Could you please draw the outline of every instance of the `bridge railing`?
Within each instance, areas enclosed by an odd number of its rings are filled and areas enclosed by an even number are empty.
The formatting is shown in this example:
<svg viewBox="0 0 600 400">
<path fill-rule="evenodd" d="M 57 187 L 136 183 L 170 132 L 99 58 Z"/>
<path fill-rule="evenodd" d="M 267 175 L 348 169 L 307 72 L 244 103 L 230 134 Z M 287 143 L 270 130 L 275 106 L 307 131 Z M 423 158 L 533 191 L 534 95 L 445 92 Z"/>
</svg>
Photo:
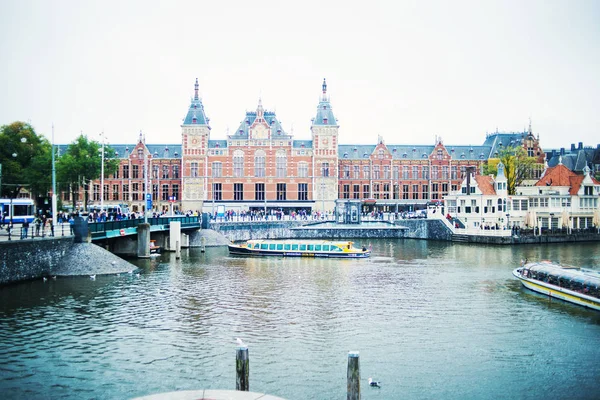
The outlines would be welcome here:
<svg viewBox="0 0 600 400">
<path fill-rule="evenodd" d="M 89 223 L 88 228 L 91 233 L 103 232 L 128 228 L 137 227 L 138 224 L 144 223 L 144 219 L 126 219 L 128 220 L 115 221 L 99 222 Z M 195 216 L 174 216 L 170 217 L 147 218 L 150 225 L 169 225 L 171 221 L 180 221 L 183 227 L 191 225 L 199 225 L 201 217 Z"/>
</svg>

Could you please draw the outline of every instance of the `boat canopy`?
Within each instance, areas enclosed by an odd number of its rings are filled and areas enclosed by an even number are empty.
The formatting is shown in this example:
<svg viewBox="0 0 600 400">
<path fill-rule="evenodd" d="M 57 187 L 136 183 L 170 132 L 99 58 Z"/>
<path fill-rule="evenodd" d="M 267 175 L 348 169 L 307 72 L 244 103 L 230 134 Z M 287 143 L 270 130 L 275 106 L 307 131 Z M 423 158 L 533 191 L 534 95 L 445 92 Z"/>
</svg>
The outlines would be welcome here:
<svg viewBox="0 0 600 400">
<path fill-rule="evenodd" d="M 538 263 L 532 263 L 524 265 L 524 271 L 527 271 L 527 277 L 533 279 L 542 281 L 572 290 L 590 295 L 598 298 L 600 294 L 600 272 L 598 271 L 573 267 L 567 267 L 548 262 L 540 262 Z"/>
</svg>

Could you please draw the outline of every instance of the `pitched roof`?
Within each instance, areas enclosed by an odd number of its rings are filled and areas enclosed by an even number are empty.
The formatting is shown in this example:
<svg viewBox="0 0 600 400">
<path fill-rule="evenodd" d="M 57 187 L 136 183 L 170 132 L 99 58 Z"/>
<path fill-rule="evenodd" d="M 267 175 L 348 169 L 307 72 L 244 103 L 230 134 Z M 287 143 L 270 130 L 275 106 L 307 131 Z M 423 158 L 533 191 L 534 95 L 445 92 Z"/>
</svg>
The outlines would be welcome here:
<svg viewBox="0 0 600 400">
<path fill-rule="evenodd" d="M 327 87 L 325 79 L 324 79 L 322 87 L 323 89 L 323 93 L 321 98 L 317 109 L 317 113 L 316 117 L 312 120 L 312 124 L 316 125 L 337 126 L 337 122 L 331 108 L 331 104 L 327 95 Z"/>
<path fill-rule="evenodd" d="M 571 186 L 570 178 L 578 175 L 570 170 L 563 164 L 558 165 L 547 169 L 543 176 L 538 181 L 534 186 L 562 186 L 566 187 Z"/>
<path fill-rule="evenodd" d="M 493 177 L 488 175 L 487 176 L 477 175 L 474 178 L 480 191 L 481 191 L 483 195 L 494 195 L 496 194 Z"/>
</svg>

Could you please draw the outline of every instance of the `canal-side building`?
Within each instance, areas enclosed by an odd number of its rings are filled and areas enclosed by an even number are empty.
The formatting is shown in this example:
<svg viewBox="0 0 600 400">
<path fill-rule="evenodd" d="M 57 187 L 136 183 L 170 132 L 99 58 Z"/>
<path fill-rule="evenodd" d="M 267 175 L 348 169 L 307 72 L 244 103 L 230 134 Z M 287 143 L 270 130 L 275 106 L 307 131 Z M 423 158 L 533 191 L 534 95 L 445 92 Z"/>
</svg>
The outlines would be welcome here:
<svg viewBox="0 0 600 400">
<path fill-rule="evenodd" d="M 477 228 L 490 229 L 504 229 L 516 227 L 524 228 L 561 229 L 588 229 L 594 226 L 593 219 L 598 210 L 600 199 L 600 182 L 591 175 L 591 169 L 585 165 L 581 173 L 574 172 L 561 163 L 544 171 L 543 176 L 532 185 L 517 186 L 515 195 L 508 195 L 504 167 L 500 162 L 497 176 L 470 175 L 462 182 L 461 189 L 446 196 L 446 210 L 451 217 L 460 220 L 467 229 Z"/>
<path fill-rule="evenodd" d="M 212 212 L 220 210 L 268 212 L 276 211 L 333 211 L 336 200 L 360 200 L 363 212 L 378 211 L 391 212 L 424 209 L 428 202 L 440 202 L 451 193 L 460 189 L 468 170 L 479 177 L 486 161 L 499 156 L 504 148 L 521 145 L 529 155 L 537 158 L 539 166 L 543 166 L 545 154 L 531 128 L 518 132 L 495 132 L 487 134 L 482 145 L 447 144 L 438 136 L 432 144 L 400 145 L 386 142 L 383 135 L 378 136 L 374 144 L 340 144 L 340 135 L 344 130 L 338 123 L 330 100 L 326 80 L 322 83 L 316 113 L 312 116 L 309 139 L 299 139 L 282 125 L 275 112 L 264 107 L 260 98 L 254 111 L 246 112 L 238 128 L 220 138 L 214 137 L 196 79 L 194 92 L 181 127 L 181 143 L 155 145 L 146 143 L 141 132 L 136 143 L 128 145 L 111 145 L 120 163 L 118 172 L 105 178 L 103 192 L 98 179 L 87 187 L 91 204 L 98 204 L 102 192 L 105 204 L 127 204 L 131 210 L 143 211 L 145 202 L 144 162 L 150 173 L 148 184 L 155 211 L 163 211 L 172 206 L 177 210 Z M 69 194 L 64 192 L 63 201 L 70 201 Z"/>
</svg>

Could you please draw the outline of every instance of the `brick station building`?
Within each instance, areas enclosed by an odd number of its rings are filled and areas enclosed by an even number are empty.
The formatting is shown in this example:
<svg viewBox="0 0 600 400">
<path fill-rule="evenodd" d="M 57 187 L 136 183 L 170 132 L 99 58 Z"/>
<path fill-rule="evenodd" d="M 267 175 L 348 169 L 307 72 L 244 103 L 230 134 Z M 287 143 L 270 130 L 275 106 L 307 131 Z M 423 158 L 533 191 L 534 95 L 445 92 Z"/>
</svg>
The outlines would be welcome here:
<svg viewBox="0 0 600 400">
<path fill-rule="evenodd" d="M 281 125 L 275 113 L 264 108 L 260 99 L 255 110 L 246 113 L 238 128 L 223 139 L 213 139 L 196 80 L 192 99 L 182 125 L 182 142 L 175 144 L 146 144 L 141 132 L 135 145 L 111 145 L 120 161 L 119 172 L 104 179 L 104 204 L 127 204 L 132 211 L 144 210 L 144 186 L 143 164 L 147 163 L 154 210 L 164 211 L 172 204 L 177 210 L 213 212 L 218 210 L 251 211 L 333 211 L 337 199 L 360 200 L 364 211 L 407 211 L 426 207 L 426 203 L 441 201 L 449 192 L 458 190 L 469 168 L 480 174 L 484 161 L 497 156 L 504 147 L 520 145 L 542 165 L 545 155 L 531 129 L 508 133 L 495 132 L 487 135 L 482 145 L 447 145 L 438 137 L 433 144 L 396 145 L 387 143 L 379 136 L 375 144 L 339 144 L 340 127 L 333 112 L 324 79 L 316 113 L 312 118 L 310 139 L 297 139 Z M 100 204 L 100 179 L 92 183 L 91 202 Z"/>
</svg>

